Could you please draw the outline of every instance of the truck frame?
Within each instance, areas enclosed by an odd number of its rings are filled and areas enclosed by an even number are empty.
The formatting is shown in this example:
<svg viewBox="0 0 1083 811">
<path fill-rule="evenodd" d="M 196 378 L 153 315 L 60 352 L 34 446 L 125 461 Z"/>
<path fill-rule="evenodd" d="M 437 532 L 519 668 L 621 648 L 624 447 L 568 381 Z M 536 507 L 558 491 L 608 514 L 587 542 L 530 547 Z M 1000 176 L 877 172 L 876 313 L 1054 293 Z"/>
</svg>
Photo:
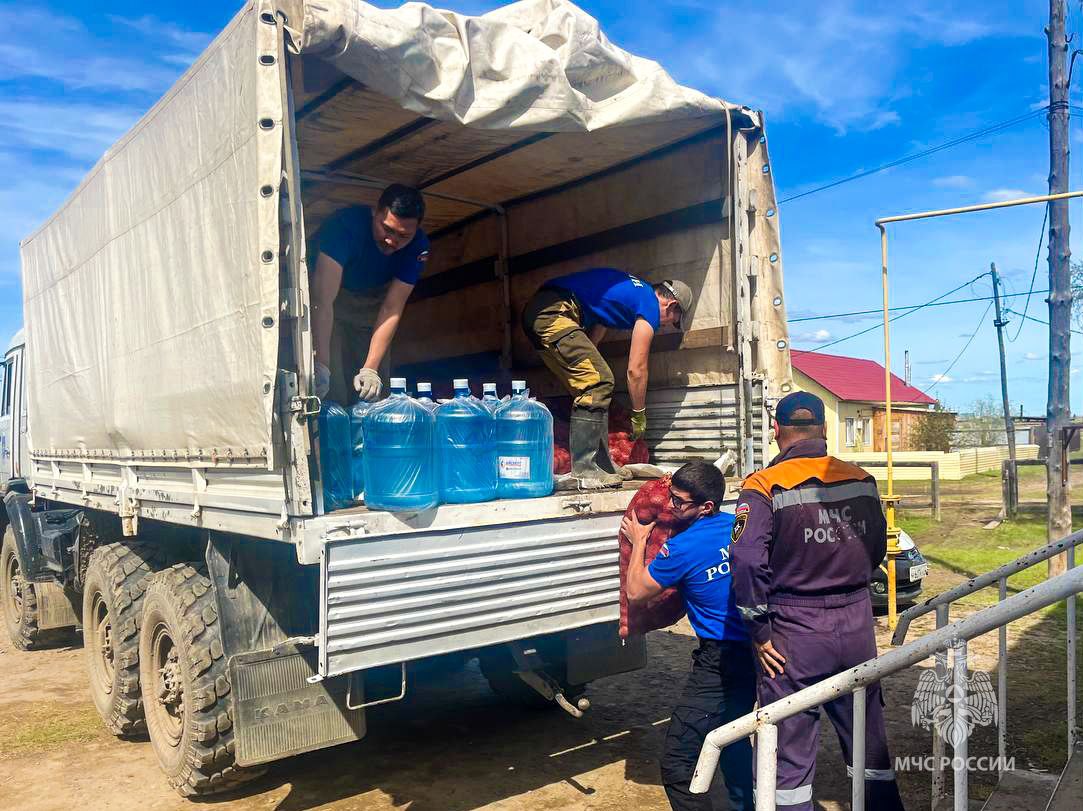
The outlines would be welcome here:
<svg viewBox="0 0 1083 811">
<path fill-rule="evenodd" d="M 52 633 L 81 627 L 92 695 L 105 725 L 118 736 L 145 730 L 171 785 L 184 796 L 220 792 L 259 774 L 261 764 L 365 736 L 365 709 L 403 698 L 425 662 L 474 658 L 499 694 L 553 703 L 580 716 L 589 706 L 583 690 L 591 681 L 644 665 L 647 644 L 617 636 L 620 594 L 617 526 L 636 488 L 441 507 L 421 513 L 327 510 L 321 503 L 306 245 L 329 214 L 343 205 L 371 204 L 386 182 L 405 182 L 423 189 L 433 253 L 395 340 L 395 374 L 437 381 L 467 374 L 526 377 L 534 393 L 558 393 L 518 328 L 516 312 L 544 279 L 583 266 L 621 265 L 650 280 L 682 278 L 700 292 L 690 329 L 655 338 L 649 400 L 651 457 L 662 464 L 716 458 L 729 449 L 741 474 L 762 463 L 769 439 L 766 405 L 791 387 L 776 210 L 762 115 L 676 86 L 657 66 L 614 48 L 574 5 L 531 0 L 469 21 L 473 34 L 490 40 L 490 54 L 462 47 L 468 19 L 419 6 L 384 12 L 359 3 L 250 0 L 176 85 L 119 143 L 110 149 L 61 209 L 22 244 L 25 326 L 5 354 L 0 386 L 0 603 L 13 644 L 25 650 L 48 643 Z M 558 51 L 563 71 L 534 63 L 540 30 L 570 28 L 614 69 L 585 78 L 576 74 L 576 55 Z M 507 92 L 509 68 L 485 62 L 503 47 L 527 62 L 515 93 Z M 620 380 L 628 336 L 614 335 L 602 347 Z M 473 95 L 441 94 L 448 76 L 475 81 Z M 507 68 L 502 81 L 484 84 L 496 67 Z"/>
</svg>

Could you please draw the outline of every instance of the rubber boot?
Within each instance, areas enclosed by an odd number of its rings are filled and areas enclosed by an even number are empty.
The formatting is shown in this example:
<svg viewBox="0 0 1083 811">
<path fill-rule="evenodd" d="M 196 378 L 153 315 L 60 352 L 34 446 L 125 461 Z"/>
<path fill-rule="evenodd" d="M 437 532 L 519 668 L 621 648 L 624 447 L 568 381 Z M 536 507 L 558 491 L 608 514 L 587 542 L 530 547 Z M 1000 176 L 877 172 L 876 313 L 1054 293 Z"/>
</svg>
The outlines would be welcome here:
<svg viewBox="0 0 1083 811">
<path fill-rule="evenodd" d="M 608 452 L 607 432 L 608 416 L 606 412 L 598 412 L 573 407 L 570 422 L 569 449 L 572 463 L 571 476 L 565 477 L 558 482 L 557 489 L 579 489 L 586 490 L 619 487 L 625 479 L 613 470 L 613 464 Z M 600 464 L 607 464 L 611 469 L 606 471 Z"/>
</svg>

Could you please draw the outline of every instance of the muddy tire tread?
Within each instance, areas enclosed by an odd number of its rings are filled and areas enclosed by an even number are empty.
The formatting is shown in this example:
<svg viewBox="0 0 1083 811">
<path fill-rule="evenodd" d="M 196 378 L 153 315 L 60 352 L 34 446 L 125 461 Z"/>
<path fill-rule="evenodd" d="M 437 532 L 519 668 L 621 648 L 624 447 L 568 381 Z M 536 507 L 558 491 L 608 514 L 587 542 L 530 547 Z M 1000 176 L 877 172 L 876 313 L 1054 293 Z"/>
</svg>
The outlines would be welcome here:
<svg viewBox="0 0 1083 811">
<path fill-rule="evenodd" d="M 38 626 L 38 610 L 36 592 L 32 584 L 22 575 L 24 589 L 22 597 L 23 601 L 23 619 L 17 630 L 8 626 L 9 636 L 13 645 L 19 650 L 28 651 L 34 650 L 41 646 L 43 637 L 47 632 L 42 631 Z M 14 551 L 14 530 L 8 525 L 3 531 L 3 550 L 10 546 Z"/>
</svg>

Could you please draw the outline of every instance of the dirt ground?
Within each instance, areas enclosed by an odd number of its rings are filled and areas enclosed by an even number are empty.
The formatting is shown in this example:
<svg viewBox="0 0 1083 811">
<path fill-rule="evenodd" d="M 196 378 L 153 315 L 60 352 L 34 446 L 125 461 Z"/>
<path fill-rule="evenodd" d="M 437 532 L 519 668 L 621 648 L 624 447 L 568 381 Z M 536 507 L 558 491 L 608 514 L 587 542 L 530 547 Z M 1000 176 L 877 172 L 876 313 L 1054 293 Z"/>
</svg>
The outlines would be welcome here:
<svg viewBox="0 0 1083 811">
<path fill-rule="evenodd" d="M 198 803 L 228 811 L 333 809 L 434 811 L 576 809 L 661 811 L 669 808 L 659 781 L 657 759 L 670 710 L 688 666 L 694 638 L 685 625 L 649 636 L 649 668 L 593 684 L 588 693 L 593 705 L 583 720 L 575 720 L 558 711 L 536 712 L 510 706 L 493 697 L 475 666 L 415 685 L 406 701 L 369 710 L 367 737 L 360 742 L 273 763 L 265 776 L 234 794 L 215 797 Z M 88 695 L 78 637 L 50 649 L 27 653 L 0 642 L 0 807 L 30 811 L 191 809 L 195 805 L 174 795 L 161 777 L 148 742 L 115 740 L 102 730 Z M 885 695 L 895 756 L 931 753 L 929 733 L 911 727 L 909 714 L 919 669 L 886 680 Z M 849 790 L 833 733 L 825 722 L 816 795 L 822 809 L 844 809 Z M 911 808 L 928 807 L 928 774 L 902 773 L 899 778 Z M 995 665 L 996 636 L 972 644 L 972 665 L 987 670 Z M 971 743 L 972 754 L 995 754 L 995 737 L 980 730 Z M 980 775 L 971 780 L 972 797 L 988 791 Z M 887 630 L 881 621 L 880 642 L 887 647 Z"/>
</svg>

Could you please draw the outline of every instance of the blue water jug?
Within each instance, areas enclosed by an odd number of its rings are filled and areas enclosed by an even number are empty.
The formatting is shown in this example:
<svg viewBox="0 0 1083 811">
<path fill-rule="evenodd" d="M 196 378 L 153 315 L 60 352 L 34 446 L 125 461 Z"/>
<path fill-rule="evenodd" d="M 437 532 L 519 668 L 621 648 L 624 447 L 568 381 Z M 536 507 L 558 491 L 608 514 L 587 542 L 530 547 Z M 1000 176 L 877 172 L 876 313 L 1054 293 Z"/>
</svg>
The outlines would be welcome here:
<svg viewBox="0 0 1083 811">
<path fill-rule="evenodd" d="M 495 413 L 495 432 L 498 466 L 498 497 L 503 498 L 532 498 L 550 495 L 554 489 L 553 466 L 553 418 L 546 406 L 527 396 L 525 381 L 512 381 L 512 398 L 500 406 Z"/>
<path fill-rule="evenodd" d="M 365 488 L 365 503 L 368 509 L 394 511 L 418 511 L 435 507 L 440 500 L 433 445 L 434 418 L 429 410 L 406 394 L 405 378 L 391 378 L 391 397 L 371 407 L 363 417 L 364 450 L 363 461 Z"/>
<path fill-rule="evenodd" d="M 318 420 L 320 462 L 324 507 L 324 512 L 329 512 L 350 506 L 354 500 L 351 467 L 351 438 L 349 417 L 341 406 L 333 402 L 323 402 Z"/>
<path fill-rule="evenodd" d="M 351 407 L 348 413 L 350 422 L 351 440 L 351 465 L 352 487 L 355 500 L 360 500 L 364 491 L 365 480 L 364 475 L 363 456 L 364 448 L 363 419 L 365 415 L 373 405 L 364 401 L 360 401 Z"/>
<path fill-rule="evenodd" d="M 493 437 L 494 418 L 490 411 L 476 398 L 471 396 L 467 379 L 455 379 L 455 397 L 435 410 L 437 454 L 441 487 L 441 500 L 446 503 L 470 503 L 491 500 L 496 497 L 497 485 L 496 455 Z"/>
<path fill-rule="evenodd" d="M 488 408 L 491 413 L 495 413 L 496 409 L 502 404 L 497 394 L 497 388 L 496 383 L 483 383 L 483 392 L 482 403 Z"/>
<path fill-rule="evenodd" d="M 417 387 L 417 401 L 423 405 L 431 411 L 435 411 L 437 405 L 432 396 L 432 390 L 431 383 L 427 382 L 418 382 Z"/>
</svg>

